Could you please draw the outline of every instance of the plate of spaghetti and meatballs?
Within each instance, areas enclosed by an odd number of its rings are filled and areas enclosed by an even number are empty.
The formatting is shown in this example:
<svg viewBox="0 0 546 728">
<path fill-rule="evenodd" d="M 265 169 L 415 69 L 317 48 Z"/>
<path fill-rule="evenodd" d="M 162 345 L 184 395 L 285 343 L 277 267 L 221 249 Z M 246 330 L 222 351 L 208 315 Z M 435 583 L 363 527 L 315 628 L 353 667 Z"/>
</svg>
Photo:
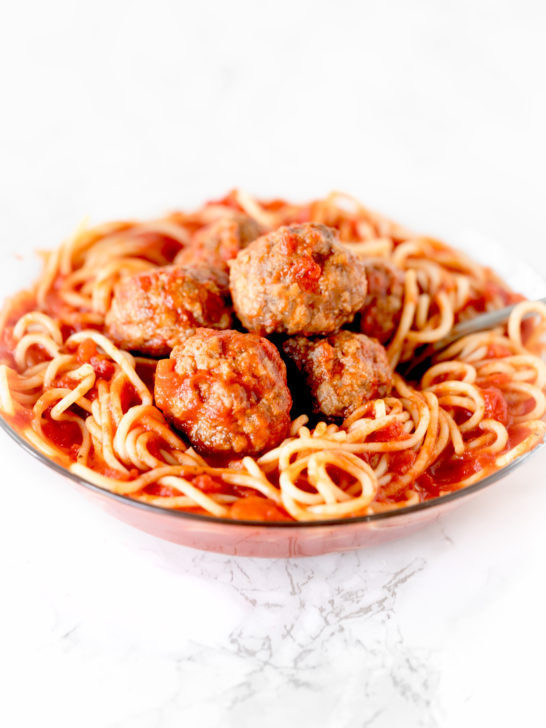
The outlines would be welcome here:
<svg viewBox="0 0 546 728">
<path fill-rule="evenodd" d="M 43 273 L 32 287 L 7 299 L 0 318 L 0 424 L 24 447 L 52 467 L 81 484 L 119 516 L 141 528 L 174 541 L 213 550 L 256 555 L 292 555 L 348 548 L 393 536 L 503 476 L 539 447 L 546 434 L 546 306 L 514 291 L 488 267 L 436 239 L 411 232 L 339 192 L 306 204 L 256 199 L 236 190 L 191 212 L 178 211 L 152 221 L 118 221 L 81 229 L 46 256 Z M 424 367 L 412 367 L 426 347 L 447 337 L 457 324 L 515 303 L 506 325 L 465 336 L 435 352 Z"/>
</svg>

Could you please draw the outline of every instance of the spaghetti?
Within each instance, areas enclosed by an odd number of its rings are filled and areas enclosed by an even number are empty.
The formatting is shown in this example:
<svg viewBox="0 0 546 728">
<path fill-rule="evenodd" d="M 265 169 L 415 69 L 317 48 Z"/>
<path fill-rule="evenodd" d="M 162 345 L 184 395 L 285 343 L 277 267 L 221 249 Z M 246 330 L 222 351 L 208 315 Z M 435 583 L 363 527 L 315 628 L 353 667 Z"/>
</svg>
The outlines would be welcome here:
<svg viewBox="0 0 546 728">
<path fill-rule="evenodd" d="M 546 366 L 541 358 L 546 324 L 546 305 L 526 301 L 484 267 L 436 240 L 416 235 L 368 210 L 349 197 L 336 193 L 310 204 L 295 205 L 279 200 L 261 202 L 237 191 L 192 213 L 177 212 L 152 222 L 123 221 L 82 229 L 46 257 L 44 271 L 34 288 L 7 300 L 0 318 L 0 410 L 4 418 L 40 453 L 106 490 L 147 503 L 228 518 L 259 520 L 314 520 L 351 517 L 410 505 L 468 486 L 534 448 L 546 435 Z M 288 437 L 276 447 L 254 457 L 242 456 L 221 460 L 200 455 L 167 421 L 154 402 L 153 383 L 156 360 L 120 349 L 105 333 L 105 321 L 117 283 L 125 277 L 171 264 L 178 253 L 189 246 L 204 227 L 237 214 L 246 214 L 265 232 L 285 225 L 314 221 L 336 229 L 343 245 L 358 257 L 386 260 L 403 272 L 401 307 L 393 335 L 385 345 L 394 376 L 390 395 L 364 403 L 342 421 L 313 421 L 308 413 L 295 414 Z M 465 337 L 437 355 L 419 381 L 405 381 L 399 370 L 425 345 L 442 339 L 458 321 L 519 301 L 505 327 Z"/>
</svg>

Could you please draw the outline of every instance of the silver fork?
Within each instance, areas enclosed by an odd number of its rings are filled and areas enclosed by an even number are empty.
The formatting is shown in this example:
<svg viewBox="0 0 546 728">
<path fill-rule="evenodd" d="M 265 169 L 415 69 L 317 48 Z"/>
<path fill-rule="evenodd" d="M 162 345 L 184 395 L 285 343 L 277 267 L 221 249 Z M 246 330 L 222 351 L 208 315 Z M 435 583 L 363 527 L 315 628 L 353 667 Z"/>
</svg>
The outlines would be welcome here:
<svg viewBox="0 0 546 728">
<path fill-rule="evenodd" d="M 512 311 L 518 304 L 517 303 L 498 310 L 481 314 L 469 320 L 456 325 L 451 330 L 449 334 L 436 342 L 432 343 L 427 346 L 418 354 L 416 358 L 402 364 L 399 368 L 402 374 L 406 377 L 420 367 L 435 354 L 462 338 L 471 334 L 491 329 L 499 325 L 507 322 Z M 535 300 L 535 302 L 546 304 L 546 297 Z M 526 318 L 533 315 L 532 311 L 523 318 Z"/>
</svg>

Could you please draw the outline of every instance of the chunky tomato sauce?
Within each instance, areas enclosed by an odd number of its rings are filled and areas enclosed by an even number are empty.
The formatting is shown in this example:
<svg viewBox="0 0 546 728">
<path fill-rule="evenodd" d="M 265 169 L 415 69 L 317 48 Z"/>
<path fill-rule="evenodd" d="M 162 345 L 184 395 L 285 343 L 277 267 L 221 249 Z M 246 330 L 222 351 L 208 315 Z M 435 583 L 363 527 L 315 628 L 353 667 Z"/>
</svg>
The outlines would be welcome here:
<svg viewBox="0 0 546 728">
<path fill-rule="evenodd" d="M 529 430 L 527 426 L 523 423 L 517 424 L 508 427 L 508 443 L 507 448 L 508 450 L 513 448 L 520 444 L 529 434 Z"/>
<path fill-rule="evenodd" d="M 14 414 L 6 418 L 13 425 L 15 429 L 20 430 L 24 429 L 31 425 L 33 418 L 33 414 L 32 410 L 20 407 L 22 408 L 18 408 Z"/>
<path fill-rule="evenodd" d="M 404 440 L 408 438 L 408 435 L 405 430 L 402 423 L 398 421 L 395 421 L 382 428 L 377 430 L 369 435 L 368 440 L 371 442 L 387 442 Z"/>
<path fill-rule="evenodd" d="M 481 388 L 481 392 L 485 406 L 484 419 L 494 419 L 506 426 L 509 422 L 509 416 L 508 405 L 500 389 L 493 386 L 490 386 L 486 388 Z"/>
<path fill-rule="evenodd" d="M 75 422 L 62 420 L 58 421 L 53 419 L 49 416 L 49 412 L 45 412 L 42 421 L 42 430 L 44 434 L 50 442 L 65 452 L 66 454 L 75 459 L 82 440 L 81 432 L 79 427 Z"/>
<path fill-rule="evenodd" d="M 441 456 L 426 472 L 436 485 L 443 486 L 455 484 L 468 478 L 483 469 L 494 464 L 495 460 L 495 455 L 488 453 L 475 453 L 470 451 L 460 455 L 453 455 Z"/>
<path fill-rule="evenodd" d="M 80 364 L 89 363 L 93 368 L 97 377 L 108 380 L 112 377 L 115 371 L 115 365 L 110 358 L 105 355 L 99 353 L 95 342 L 90 339 L 86 339 L 79 344 L 76 353 L 76 358 Z"/>
<path fill-rule="evenodd" d="M 164 485 L 157 483 L 151 483 L 144 488 L 142 491 L 148 495 L 159 497 L 178 497 L 181 495 L 178 490 L 169 486 Z"/>
<path fill-rule="evenodd" d="M 288 516 L 270 499 L 254 495 L 249 495 L 236 501 L 231 508 L 231 517 L 235 519 L 242 520 L 271 521 L 283 521 L 288 520 Z"/>
<path fill-rule="evenodd" d="M 322 273 L 321 266 L 310 257 L 309 257 L 299 259 L 292 270 L 293 277 L 301 289 L 311 291 L 315 289 Z"/>
<path fill-rule="evenodd" d="M 394 452 L 389 459 L 389 470 L 398 475 L 403 475 L 413 466 L 417 458 L 417 453 L 412 450 L 402 450 L 404 451 Z"/>
<path fill-rule="evenodd" d="M 437 497 L 451 490 L 459 483 L 482 471 L 486 475 L 494 470 L 497 454 L 475 450 L 470 450 L 460 455 L 455 455 L 451 446 L 417 480 L 416 489 L 423 499 Z M 512 418 L 508 404 L 500 389 L 492 385 L 480 388 L 485 404 L 484 419 L 493 419 L 507 427 L 509 438 L 503 452 L 507 452 L 523 441 L 531 433 L 525 424 L 511 424 Z M 389 471 L 402 474 L 413 465 L 417 455 L 412 451 L 402 451 L 389 456 Z M 392 426 L 375 433 L 374 439 L 381 441 L 399 440 L 399 428 Z M 467 419 L 471 413 L 461 409 L 455 420 L 461 422 Z M 498 375 L 498 383 L 505 383 L 505 375 Z M 468 434 L 478 437 L 483 432 L 479 430 Z M 494 378 L 489 376 L 488 384 Z"/>
<path fill-rule="evenodd" d="M 486 353 L 486 358 L 500 358 L 512 355 L 511 349 L 501 344 L 493 343 L 488 345 Z"/>
<path fill-rule="evenodd" d="M 290 264 L 286 269 L 286 275 L 291 277 L 301 289 L 308 291 L 312 291 L 316 289 L 322 274 L 322 267 L 313 254 L 315 241 L 315 236 L 319 237 L 315 231 L 310 231 L 305 239 L 288 231 L 284 231 L 280 245 L 280 249 Z M 302 246 L 302 239 L 304 243 Z"/>
</svg>

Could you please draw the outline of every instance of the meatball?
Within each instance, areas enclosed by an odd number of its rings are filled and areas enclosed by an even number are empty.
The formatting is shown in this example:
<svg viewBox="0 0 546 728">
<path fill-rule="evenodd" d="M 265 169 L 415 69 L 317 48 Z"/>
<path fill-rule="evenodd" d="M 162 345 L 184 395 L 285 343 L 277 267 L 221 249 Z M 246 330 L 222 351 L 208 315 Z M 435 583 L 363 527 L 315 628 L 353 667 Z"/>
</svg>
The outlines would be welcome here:
<svg viewBox="0 0 546 728">
<path fill-rule="evenodd" d="M 396 331 L 402 313 L 404 294 L 404 276 L 403 271 L 387 261 L 380 259 L 369 259 L 364 261 L 366 269 L 368 291 L 360 319 L 360 330 L 366 335 L 377 338 L 381 343 L 388 342 Z"/>
<path fill-rule="evenodd" d="M 227 261 L 235 257 L 241 249 L 245 248 L 248 244 L 262 234 L 263 230 L 255 220 L 245 215 L 237 213 L 231 217 L 223 218 L 200 229 L 194 236 L 190 245 L 180 251 L 175 259 L 175 263 L 186 267 L 203 264 L 228 272 Z"/>
<path fill-rule="evenodd" d="M 332 418 L 345 418 L 364 403 L 370 400 L 387 396 L 392 388 L 393 373 L 388 361 L 384 347 L 375 340 L 364 335 L 347 331 L 342 331 L 324 338 L 308 339 L 301 336 L 286 340 L 282 347 L 287 356 L 293 361 L 304 377 L 311 394 L 314 410 Z"/>
<path fill-rule="evenodd" d="M 204 266 L 187 270 L 176 265 L 153 269 L 122 278 L 115 287 L 111 306 L 105 321 L 107 335 L 121 348 L 137 351 L 154 356 L 167 356 L 173 346 L 191 329 L 204 326 L 221 329 L 228 328 L 231 323 L 231 313 L 227 302 L 229 294 L 227 288 L 219 286 L 217 274 Z"/>
<path fill-rule="evenodd" d="M 230 263 L 230 285 L 235 311 L 245 328 L 261 334 L 280 333 L 309 335 L 331 333 L 352 320 L 355 314 L 364 304 L 367 288 L 364 264 L 337 241 L 335 231 L 321 224 L 308 223 L 281 228 L 254 241 Z"/>
<path fill-rule="evenodd" d="M 286 382 L 286 368 L 275 346 L 268 341 L 254 334 L 245 334 L 231 330 L 221 331 L 198 329 L 194 334 L 172 350 L 170 359 L 161 360 L 157 365 L 155 383 L 155 401 L 167 419 L 183 432 L 198 451 L 205 454 L 256 454 L 276 446 L 287 436 L 290 424 L 291 395 Z"/>
</svg>

